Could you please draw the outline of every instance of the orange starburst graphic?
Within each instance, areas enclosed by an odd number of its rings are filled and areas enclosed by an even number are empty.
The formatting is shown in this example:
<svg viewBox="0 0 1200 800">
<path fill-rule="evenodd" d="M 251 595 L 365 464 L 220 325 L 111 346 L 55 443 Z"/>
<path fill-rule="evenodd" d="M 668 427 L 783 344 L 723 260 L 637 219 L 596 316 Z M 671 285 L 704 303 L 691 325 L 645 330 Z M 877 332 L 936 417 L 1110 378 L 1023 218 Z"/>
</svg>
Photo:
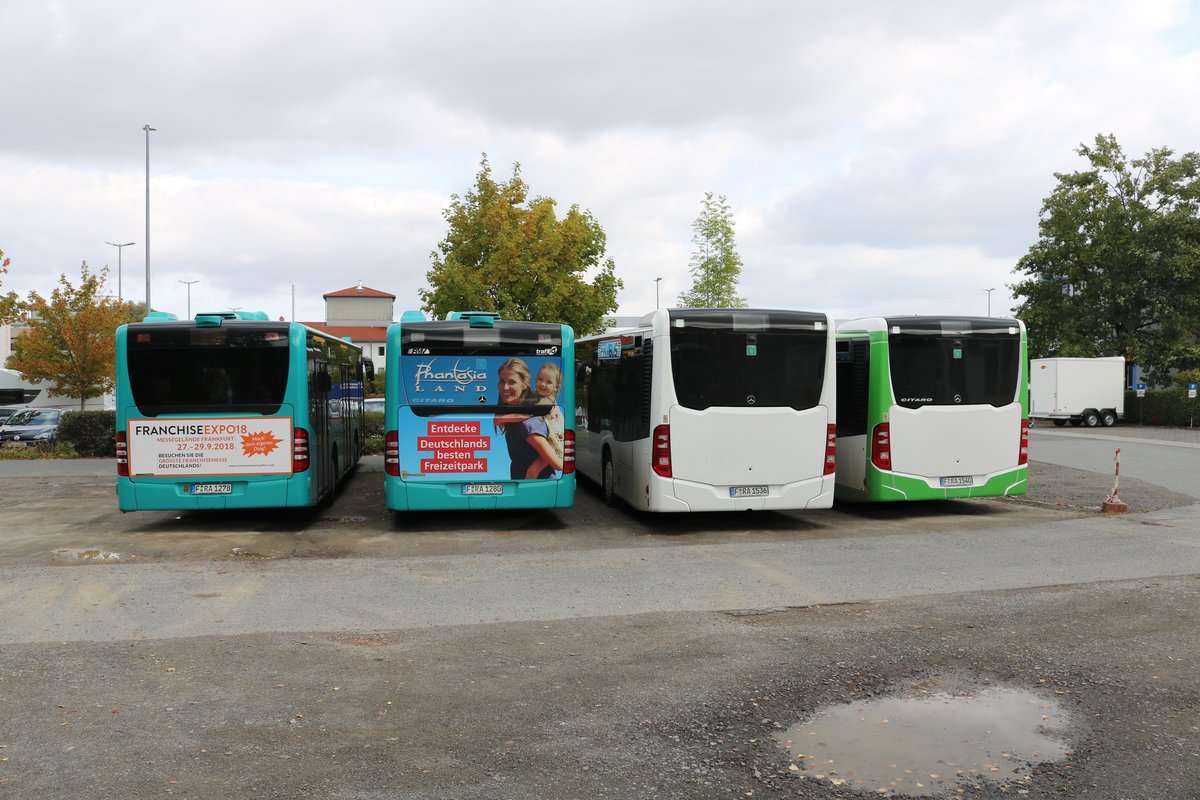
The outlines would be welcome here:
<svg viewBox="0 0 1200 800">
<path fill-rule="evenodd" d="M 269 431 L 265 431 L 242 435 L 243 454 L 247 456 L 258 455 L 270 455 L 283 441 L 277 438 Z"/>
</svg>

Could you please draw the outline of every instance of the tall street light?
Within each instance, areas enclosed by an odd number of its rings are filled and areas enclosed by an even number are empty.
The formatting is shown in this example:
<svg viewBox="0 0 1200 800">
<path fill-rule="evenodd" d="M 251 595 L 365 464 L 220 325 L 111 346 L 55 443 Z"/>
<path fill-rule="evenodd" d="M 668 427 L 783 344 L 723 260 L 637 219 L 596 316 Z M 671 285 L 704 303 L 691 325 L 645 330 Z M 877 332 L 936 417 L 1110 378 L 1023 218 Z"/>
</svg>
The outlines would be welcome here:
<svg viewBox="0 0 1200 800">
<path fill-rule="evenodd" d="M 991 318 L 991 308 L 990 304 L 991 296 L 991 292 L 995 291 L 996 286 L 982 290 L 987 293 L 987 316 Z"/>
<path fill-rule="evenodd" d="M 149 133 L 157 130 L 146 123 L 143 128 L 146 140 L 145 218 L 145 274 L 146 288 L 145 293 L 146 313 L 148 316 L 152 312 L 151 299 L 150 245 L 150 197 L 149 144 L 150 140 Z"/>
<path fill-rule="evenodd" d="M 655 278 L 656 288 L 656 310 L 658 310 L 660 306 L 659 301 L 659 289 L 662 278 L 660 277 Z"/>
<path fill-rule="evenodd" d="M 134 245 L 135 242 L 120 243 L 106 242 L 107 244 L 118 248 L 118 300 L 120 303 L 122 299 L 121 278 L 121 257 L 124 247 Z"/>
<path fill-rule="evenodd" d="M 190 291 L 191 285 L 199 281 L 199 279 L 189 281 L 179 280 L 179 282 L 187 285 L 187 314 L 186 319 L 191 320 L 190 307 Z"/>
</svg>

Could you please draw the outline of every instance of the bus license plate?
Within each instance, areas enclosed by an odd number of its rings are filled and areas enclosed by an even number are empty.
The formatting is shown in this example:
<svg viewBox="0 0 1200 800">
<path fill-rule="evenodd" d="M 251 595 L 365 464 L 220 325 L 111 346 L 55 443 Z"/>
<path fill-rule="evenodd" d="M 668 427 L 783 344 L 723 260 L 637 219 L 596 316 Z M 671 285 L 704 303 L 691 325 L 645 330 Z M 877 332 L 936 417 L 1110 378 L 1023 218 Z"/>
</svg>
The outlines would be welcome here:
<svg viewBox="0 0 1200 800">
<path fill-rule="evenodd" d="M 968 487 L 973 486 L 973 476 L 948 476 L 939 478 L 941 487 Z"/>
<path fill-rule="evenodd" d="M 763 484 L 758 486 L 734 486 L 730 487 L 730 498 L 759 497 L 765 497 L 769 495 L 768 487 Z"/>
<path fill-rule="evenodd" d="M 463 484 L 461 490 L 463 495 L 500 495 L 504 492 L 502 484 L 496 483 L 477 483 L 475 484 Z"/>
<path fill-rule="evenodd" d="M 196 495 L 223 494 L 232 494 L 232 483 L 201 483 L 191 485 L 190 493 Z"/>
</svg>

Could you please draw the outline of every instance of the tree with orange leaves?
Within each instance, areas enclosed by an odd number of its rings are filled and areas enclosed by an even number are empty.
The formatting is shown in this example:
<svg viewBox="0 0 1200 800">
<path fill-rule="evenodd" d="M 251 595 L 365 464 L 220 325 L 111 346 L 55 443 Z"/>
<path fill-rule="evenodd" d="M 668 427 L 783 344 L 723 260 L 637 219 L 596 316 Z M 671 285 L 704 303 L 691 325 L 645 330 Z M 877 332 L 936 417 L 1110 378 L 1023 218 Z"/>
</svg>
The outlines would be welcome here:
<svg viewBox="0 0 1200 800">
<path fill-rule="evenodd" d="M 12 321 L 16 318 L 20 305 L 19 299 L 15 292 L 10 292 L 6 295 L 0 295 L 0 324 L 4 324 Z M 0 276 L 3 276 L 7 271 L 11 260 L 4 255 L 4 251 L 0 248 Z"/>
<path fill-rule="evenodd" d="M 47 382 L 54 386 L 54 394 L 79 398 L 81 410 L 86 400 L 112 391 L 115 380 L 115 332 L 117 327 L 132 320 L 132 304 L 118 301 L 103 294 L 108 268 L 94 275 L 83 261 L 79 286 L 74 286 L 64 273 L 48 300 L 32 291 L 20 309 L 27 313 L 28 329 L 14 339 L 7 367 L 16 371 L 26 380 Z"/>
</svg>

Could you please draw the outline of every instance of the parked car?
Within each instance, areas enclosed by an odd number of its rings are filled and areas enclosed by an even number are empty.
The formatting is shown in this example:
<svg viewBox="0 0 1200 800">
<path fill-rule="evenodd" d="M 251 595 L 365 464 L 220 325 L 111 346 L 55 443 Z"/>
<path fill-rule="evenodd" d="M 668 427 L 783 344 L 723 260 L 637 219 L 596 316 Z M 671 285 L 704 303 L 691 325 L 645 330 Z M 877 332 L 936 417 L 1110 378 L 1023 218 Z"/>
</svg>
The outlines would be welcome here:
<svg viewBox="0 0 1200 800">
<path fill-rule="evenodd" d="M 3 406 L 0 406 L 0 425 L 1 425 L 16 412 L 21 410 L 25 407 L 21 405 L 7 405 Z"/>
<path fill-rule="evenodd" d="M 364 401 L 364 412 L 370 412 L 383 413 L 385 409 L 385 398 L 366 398 Z"/>
<path fill-rule="evenodd" d="M 16 411 L 0 425 L 0 445 L 10 444 L 29 445 L 46 443 L 51 444 L 56 441 L 58 427 L 62 416 L 70 410 L 55 408 L 23 408 Z"/>
</svg>

